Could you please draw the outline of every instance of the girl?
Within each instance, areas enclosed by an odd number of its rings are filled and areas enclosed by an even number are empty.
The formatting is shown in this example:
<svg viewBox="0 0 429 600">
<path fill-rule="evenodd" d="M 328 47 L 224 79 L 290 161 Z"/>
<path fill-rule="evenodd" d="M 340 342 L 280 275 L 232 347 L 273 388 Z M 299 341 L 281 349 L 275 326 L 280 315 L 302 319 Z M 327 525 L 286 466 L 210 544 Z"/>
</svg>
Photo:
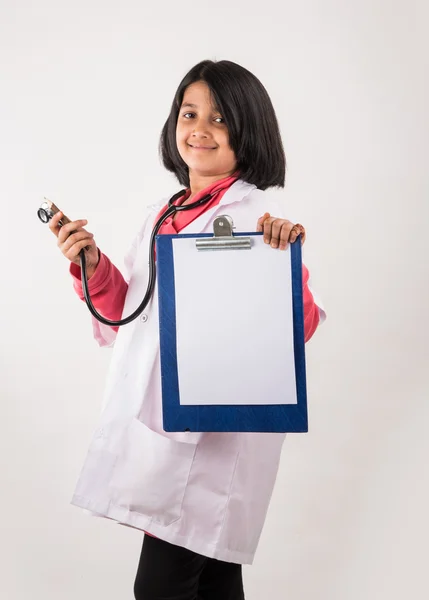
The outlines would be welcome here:
<svg viewBox="0 0 429 600">
<path fill-rule="evenodd" d="M 157 294 L 155 293 L 144 314 L 127 326 L 119 329 L 104 325 L 93 319 L 94 336 L 101 346 L 114 346 L 101 423 L 94 435 L 72 502 L 96 514 L 146 532 L 134 587 L 136 600 L 174 599 L 189 600 L 238 600 L 244 598 L 241 565 L 252 562 L 261 532 L 275 481 L 284 435 L 272 434 L 165 432 L 162 427 L 162 413 Z M 159 233 L 190 233 L 211 232 L 213 219 L 220 214 L 230 214 L 237 229 L 242 231 L 263 230 L 265 242 L 282 251 L 300 235 L 305 238 L 304 228 L 285 219 L 283 203 L 262 191 L 274 186 L 284 187 L 285 158 L 276 116 L 267 92 L 258 79 L 246 69 L 229 61 L 203 61 L 190 70 L 179 86 L 161 136 L 160 148 L 164 164 L 186 189 L 176 203 L 191 203 L 211 193 L 208 204 L 170 217 L 163 225 Z M 109 319 L 116 320 L 134 311 L 146 291 L 150 237 L 155 217 L 166 209 L 160 203 L 152 207 L 124 262 L 128 272 L 127 280 L 97 247 L 93 235 L 84 229 L 87 221 L 81 220 L 59 227 L 60 212 L 49 223 L 62 252 L 70 261 L 75 290 L 83 300 L 78 253 L 85 248 L 91 297 L 96 309 Z M 303 266 L 303 292 L 306 341 L 310 339 L 324 314 L 316 304 L 308 284 L 309 272 Z"/>
</svg>

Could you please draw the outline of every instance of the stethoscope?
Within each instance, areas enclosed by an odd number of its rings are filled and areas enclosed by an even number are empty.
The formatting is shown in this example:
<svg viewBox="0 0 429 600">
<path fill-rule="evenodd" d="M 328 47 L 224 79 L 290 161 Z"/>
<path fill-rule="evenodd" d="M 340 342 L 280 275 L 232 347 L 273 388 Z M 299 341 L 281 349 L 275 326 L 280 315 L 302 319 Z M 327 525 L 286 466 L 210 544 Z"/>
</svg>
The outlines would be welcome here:
<svg viewBox="0 0 429 600">
<path fill-rule="evenodd" d="M 116 327 L 128 324 L 137 318 L 144 310 L 147 306 L 153 294 L 156 280 L 155 249 L 156 236 L 162 224 L 171 216 L 178 212 L 191 210 L 207 203 L 215 195 L 221 191 L 220 189 L 213 193 L 205 195 L 204 197 L 192 203 L 181 205 L 176 205 L 173 203 L 185 194 L 187 190 L 182 190 L 174 195 L 168 202 L 168 206 L 165 212 L 155 223 L 152 232 L 150 240 L 149 277 L 146 292 L 142 301 L 138 308 L 130 315 L 123 319 L 115 321 L 107 319 L 98 313 L 93 305 L 89 294 L 85 254 L 83 249 L 79 252 L 80 260 L 82 285 L 85 301 L 91 313 L 97 320 L 106 325 Z M 38 210 L 38 217 L 44 223 L 48 223 L 49 221 L 59 209 L 52 203 L 44 202 Z M 70 221 L 66 218 L 60 221 L 61 226 Z"/>
</svg>

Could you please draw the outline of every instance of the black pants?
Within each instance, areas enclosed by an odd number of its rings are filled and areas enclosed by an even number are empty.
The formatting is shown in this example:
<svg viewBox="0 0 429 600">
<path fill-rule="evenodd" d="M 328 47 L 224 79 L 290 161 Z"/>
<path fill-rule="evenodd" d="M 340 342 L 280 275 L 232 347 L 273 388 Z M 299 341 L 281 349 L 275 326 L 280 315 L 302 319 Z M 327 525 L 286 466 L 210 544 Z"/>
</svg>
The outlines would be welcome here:
<svg viewBox="0 0 429 600">
<path fill-rule="evenodd" d="M 179 547 L 149 536 L 145 536 L 134 587 L 135 600 L 244 600 L 244 595 L 241 565 L 224 562 L 202 556 L 184 548 Z"/>
</svg>

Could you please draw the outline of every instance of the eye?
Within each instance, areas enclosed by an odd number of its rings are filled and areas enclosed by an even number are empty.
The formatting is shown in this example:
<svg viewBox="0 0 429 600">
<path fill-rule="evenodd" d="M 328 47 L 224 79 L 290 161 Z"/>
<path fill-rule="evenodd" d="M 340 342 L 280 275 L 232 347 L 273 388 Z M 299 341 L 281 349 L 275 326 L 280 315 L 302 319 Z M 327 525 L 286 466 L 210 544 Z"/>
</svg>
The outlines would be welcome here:
<svg viewBox="0 0 429 600">
<path fill-rule="evenodd" d="M 225 122 L 223 118 L 221 117 L 217 117 L 214 119 L 217 123 L 221 123 L 221 124 Z"/>
<path fill-rule="evenodd" d="M 194 117 L 195 115 L 196 114 L 191 112 L 187 112 L 183 114 L 183 117 L 186 119 L 190 119 Z"/>
</svg>

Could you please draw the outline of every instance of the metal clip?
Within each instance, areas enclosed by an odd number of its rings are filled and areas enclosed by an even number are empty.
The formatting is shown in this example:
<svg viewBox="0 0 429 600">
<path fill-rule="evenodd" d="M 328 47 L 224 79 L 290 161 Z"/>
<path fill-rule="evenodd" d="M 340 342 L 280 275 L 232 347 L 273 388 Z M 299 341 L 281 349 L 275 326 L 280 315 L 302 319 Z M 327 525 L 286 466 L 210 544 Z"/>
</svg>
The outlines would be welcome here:
<svg viewBox="0 0 429 600">
<path fill-rule="evenodd" d="M 223 215 L 216 218 L 213 223 L 213 229 L 214 233 L 213 237 L 199 238 L 196 241 L 196 246 L 198 250 L 218 250 L 241 249 L 251 249 L 251 238 L 243 236 L 233 236 L 233 221 L 231 217 L 227 215 Z"/>
</svg>

